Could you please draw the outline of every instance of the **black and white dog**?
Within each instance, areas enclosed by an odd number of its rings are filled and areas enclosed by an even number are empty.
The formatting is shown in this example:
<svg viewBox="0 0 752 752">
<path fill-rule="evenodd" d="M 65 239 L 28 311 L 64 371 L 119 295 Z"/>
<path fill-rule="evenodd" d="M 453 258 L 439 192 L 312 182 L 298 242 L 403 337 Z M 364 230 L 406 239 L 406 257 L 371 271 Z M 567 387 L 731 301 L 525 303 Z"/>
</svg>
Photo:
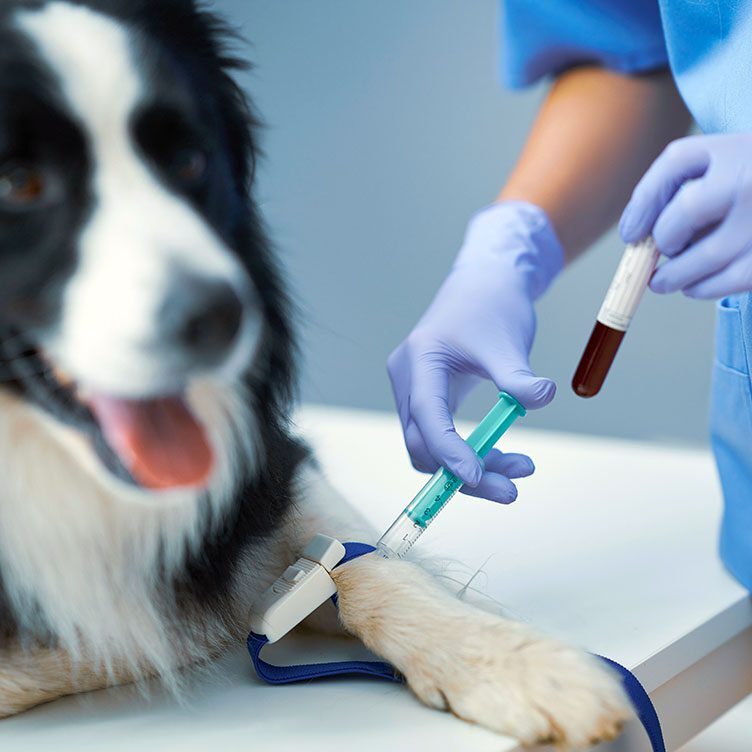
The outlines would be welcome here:
<svg viewBox="0 0 752 752">
<path fill-rule="evenodd" d="M 59 696 L 156 675 L 176 687 L 183 667 L 205 662 L 246 635 L 250 604 L 317 531 L 343 539 L 372 539 L 372 534 L 319 474 L 307 450 L 287 429 L 295 356 L 288 301 L 250 194 L 255 150 L 253 113 L 231 74 L 240 64 L 227 53 L 224 25 L 194 0 L 0 0 L 0 704 L 0 716 L 8 716 Z M 614 735 L 629 712 L 617 681 L 589 656 L 458 601 L 413 564 L 365 557 L 337 571 L 342 626 L 396 666 L 422 701 L 530 743 L 547 738 L 575 748 Z M 417 648 L 430 629 L 433 649 Z"/>
</svg>

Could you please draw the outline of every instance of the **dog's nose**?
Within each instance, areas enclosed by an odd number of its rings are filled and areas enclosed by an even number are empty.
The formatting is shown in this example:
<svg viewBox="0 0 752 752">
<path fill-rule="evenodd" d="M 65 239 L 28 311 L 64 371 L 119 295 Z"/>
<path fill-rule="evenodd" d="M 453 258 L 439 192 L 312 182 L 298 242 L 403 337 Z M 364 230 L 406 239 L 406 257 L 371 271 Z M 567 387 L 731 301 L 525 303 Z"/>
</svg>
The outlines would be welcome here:
<svg viewBox="0 0 752 752">
<path fill-rule="evenodd" d="M 174 285 L 172 294 L 163 307 L 161 323 L 167 338 L 195 363 L 206 366 L 218 364 L 227 356 L 241 328 L 244 309 L 243 304 L 237 292 L 228 282 L 220 280 L 206 280 L 188 275 L 181 275 Z"/>
</svg>

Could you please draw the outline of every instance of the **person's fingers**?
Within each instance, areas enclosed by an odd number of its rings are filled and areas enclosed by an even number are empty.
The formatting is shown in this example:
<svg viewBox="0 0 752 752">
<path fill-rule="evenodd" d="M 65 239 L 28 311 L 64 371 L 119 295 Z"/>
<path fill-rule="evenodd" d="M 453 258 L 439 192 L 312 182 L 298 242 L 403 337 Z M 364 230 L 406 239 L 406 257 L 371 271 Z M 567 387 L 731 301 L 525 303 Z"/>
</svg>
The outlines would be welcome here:
<svg viewBox="0 0 752 752">
<path fill-rule="evenodd" d="M 650 234 L 658 217 L 681 186 L 688 180 L 701 177 L 707 170 L 709 162 L 709 154 L 701 139 L 696 137 L 687 137 L 671 143 L 654 162 L 637 185 L 622 215 L 619 227 L 622 239 L 627 243 L 636 242 Z"/>
<path fill-rule="evenodd" d="M 431 473 L 435 472 L 440 465 L 432 456 L 417 426 L 412 418 L 410 410 L 411 366 L 408 348 L 403 343 L 390 354 L 387 363 L 387 369 L 398 413 L 402 426 L 404 440 L 412 466 L 420 472 Z"/>
<path fill-rule="evenodd" d="M 504 504 L 509 504 L 516 500 L 518 493 L 516 486 L 509 478 L 501 474 L 485 472 L 480 481 L 475 487 L 463 486 L 461 492 L 466 495 L 484 499 Z"/>
<path fill-rule="evenodd" d="M 694 285 L 726 268 L 739 252 L 738 241 L 732 228 L 725 221 L 715 230 L 693 244 L 682 253 L 662 264 L 654 274 L 650 282 L 650 288 L 655 292 L 661 294 L 672 293 Z"/>
<path fill-rule="evenodd" d="M 515 352 L 507 352 L 502 355 L 492 356 L 486 359 L 483 365 L 489 376 L 499 390 L 507 392 L 517 399 L 526 409 L 537 409 L 548 405 L 554 398 L 556 391 L 556 384 L 550 379 L 536 376 L 530 368 L 526 356 Z"/>
<path fill-rule="evenodd" d="M 504 453 L 497 449 L 492 449 L 484 459 L 485 470 L 478 485 L 474 488 L 464 487 L 460 491 L 466 495 L 506 504 L 516 500 L 518 491 L 511 479 L 527 477 L 533 473 L 535 468 L 531 459 L 525 455 L 514 453 Z"/>
<path fill-rule="evenodd" d="M 406 447 L 413 467 L 420 472 L 429 473 L 435 472 L 439 466 L 438 462 L 432 457 L 418 428 L 414 422 L 410 420 L 404 432 L 404 438 Z"/>
<path fill-rule="evenodd" d="M 411 415 L 433 459 L 470 486 L 476 486 L 480 481 L 482 473 L 482 465 L 476 454 L 456 432 L 448 402 L 448 374 L 444 365 L 429 358 L 424 358 L 413 363 L 410 408 Z"/>
<path fill-rule="evenodd" d="M 752 289 L 752 259 L 748 254 L 737 258 L 730 264 L 719 272 L 683 289 L 684 294 L 691 298 L 709 300 L 718 299 L 730 295 L 738 294 Z"/>
<path fill-rule="evenodd" d="M 726 216 L 733 203 L 733 191 L 730 185 L 724 190 L 709 190 L 708 186 L 713 174 L 712 168 L 704 178 L 686 183 L 673 197 L 657 219 L 653 228 L 653 237 L 659 251 L 667 257 L 674 257 L 682 252 L 693 240 L 696 236 L 722 221 Z"/>
<path fill-rule="evenodd" d="M 485 472 L 497 473 L 512 479 L 528 477 L 535 471 L 535 467 L 532 461 L 528 456 L 517 453 L 504 453 L 497 449 L 493 449 L 484 457 Z"/>
<path fill-rule="evenodd" d="M 387 361 L 387 370 L 398 413 L 405 435 L 410 421 L 409 400 L 410 378 L 410 365 L 407 351 L 404 343 L 390 354 Z"/>
</svg>

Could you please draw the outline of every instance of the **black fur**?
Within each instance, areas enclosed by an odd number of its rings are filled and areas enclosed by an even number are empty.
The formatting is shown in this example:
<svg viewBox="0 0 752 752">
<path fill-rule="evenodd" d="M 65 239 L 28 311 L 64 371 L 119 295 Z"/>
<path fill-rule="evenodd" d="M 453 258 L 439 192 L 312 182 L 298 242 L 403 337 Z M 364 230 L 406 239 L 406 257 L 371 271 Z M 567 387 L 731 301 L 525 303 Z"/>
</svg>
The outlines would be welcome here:
<svg viewBox="0 0 752 752">
<path fill-rule="evenodd" d="M 159 130 L 171 128 L 175 110 L 202 134 L 211 148 L 213 167 L 209 184 L 187 197 L 238 255 L 253 279 L 261 299 L 265 328 L 259 353 L 247 376 L 263 447 L 264 464 L 257 476 L 246 478 L 225 520 L 190 558 L 175 585 L 179 599 L 209 602 L 221 596 L 242 548 L 273 531 L 292 502 L 290 482 L 297 464 L 306 456 L 306 449 L 290 436 L 287 424 L 294 384 L 295 346 L 291 324 L 291 306 L 251 191 L 257 149 L 257 120 L 250 104 L 232 74 L 246 65 L 229 50 L 238 41 L 223 23 L 204 6 L 191 0 L 68 0 L 110 15 L 138 31 L 136 44 L 157 100 L 164 96 L 169 105 L 167 113 L 152 115 L 147 127 L 135 121 L 133 134 L 159 173 Z M 13 9 L 44 6 L 43 0 L 2 0 L 0 12 L 0 168 L 19 146 L 9 102 L 24 101 L 24 124 L 41 129 L 32 147 L 51 160 L 68 159 L 63 171 L 69 176 L 67 200 L 58 209 L 60 218 L 21 218 L 0 212 L 0 320 L 0 327 L 7 332 L 25 332 L 33 346 L 33 331 L 55 319 L 56 292 L 75 264 L 76 233 L 88 211 L 87 183 L 90 159 L 84 142 L 76 137 L 76 121 L 55 98 L 53 81 L 24 38 L 8 25 Z M 16 634 L 11 609 L 3 593 L 0 571 L 0 636 L 7 638 Z M 23 379 L 2 388 L 13 388 L 34 400 Z"/>
<path fill-rule="evenodd" d="M 61 281 L 72 271 L 75 258 L 75 235 L 86 214 L 89 201 L 87 190 L 89 162 L 86 146 L 57 92 L 54 77 L 38 61 L 29 41 L 7 27 L 7 6 L 0 16 L 0 167 L 11 160 L 29 159 L 55 170 L 62 178 L 66 202 L 43 207 L 45 221 L 40 223 L 38 214 L 23 214 L 0 211 L 0 320 L 5 324 L 16 318 L 26 327 L 40 327 L 54 320 Z"/>
</svg>

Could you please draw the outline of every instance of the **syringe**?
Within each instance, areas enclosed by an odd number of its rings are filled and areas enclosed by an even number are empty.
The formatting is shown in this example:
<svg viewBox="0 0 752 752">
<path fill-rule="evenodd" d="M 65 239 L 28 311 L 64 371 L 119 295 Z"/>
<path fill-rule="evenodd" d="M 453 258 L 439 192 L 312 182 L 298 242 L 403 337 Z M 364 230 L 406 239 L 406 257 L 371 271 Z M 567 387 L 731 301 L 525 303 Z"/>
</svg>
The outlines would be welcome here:
<svg viewBox="0 0 752 752">
<path fill-rule="evenodd" d="M 444 468 L 439 468 L 431 478 L 379 540 L 377 546 L 378 552 L 386 558 L 402 558 L 409 550 L 448 502 L 463 485 L 461 480 Z M 525 408 L 513 397 L 505 392 L 501 392 L 497 403 L 483 419 L 466 440 L 469 445 L 482 460 L 485 456 L 516 419 L 526 414 Z"/>
</svg>

